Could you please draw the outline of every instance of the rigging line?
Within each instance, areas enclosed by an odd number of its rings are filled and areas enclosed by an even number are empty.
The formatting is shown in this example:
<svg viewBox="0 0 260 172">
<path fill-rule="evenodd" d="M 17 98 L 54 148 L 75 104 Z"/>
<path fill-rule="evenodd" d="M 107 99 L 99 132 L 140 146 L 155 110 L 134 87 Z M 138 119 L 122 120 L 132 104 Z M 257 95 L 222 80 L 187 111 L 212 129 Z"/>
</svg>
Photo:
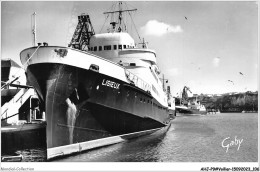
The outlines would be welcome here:
<svg viewBox="0 0 260 172">
<path fill-rule="evenodd" d="M 128 8 L 129 10 L 128 5 L 132 8 L 135 9 L 137 8 L 131 5 L 132 4 L 127 4 L 125 1 L 123 1 L 125 4 L 127 8 L 127 10 Z"/>
<path fill-rule="evenodd" d="M 105 24 L 109 16 L 108 14 L 107 16 L 104 23 L 103 24 L 103 25 L 99 33 L 101 33 L 101 31 L 102 31 Z"/>
<path fill-rule="evenodd" d="M 137 29 L 134 22 L 131 14 L 129 10 L 128 12 L 130 17 L 135 29 L 137 34 L 140 41 L 142 41 Z M 128 5 L 124 2 L 127 8 L 128 10 Z"/>
<path fill-rule="evenodd" d="M 109 15 L 108 13 L 104 23 L 103 24 L 100 31 L 98 32 L 101 33 L 102 29 L 103 31 L 104 25 L 105 25 L 107 20 L 109 16 Z M 115 3 L 114 3 L 111 8 L 110 7 L 107 11 L 111 10 L 112 12 L 114 7 L 115 9 Z M 112 16 L 111 14 L 111 20 L 112 18 L 113 14 Z"/>
<path fill-rule="evenodd" d="M 128 25 L 127 21 L 129 20 L 127 20 L 127 16 L 126 13 L 124 17 L 126 20 L 123 20 L 124 25 L 126 33 L 127 31 L 128 33 Z"/>
<path fill-rule="evenodd" d="M 120 29 L 122 29 L 123 32 L 123 30 L 127 31 L 126 28 L 127 27 L 125 21 L 126 20 L 122 20 L 122 27 L 124 27 Z M 124 16 L 123 16 L 122 19 L 126 17 Z M 124 15 L 123 13 L 122 15 Z"/>
<path fill-rule="evenodd" d="M 127 15 L 121 14 L 125 16 L 122 18 L 125 18 L 125 20 L 123 20 L 123 23 L 125 31 L 128 32 L 127 29 L 128 29 L 127 26 Z M 127 11 L 128 9 L 128 8 L 125 2 L 124 2 L 126 6 Z"/>
<path fill-rule="evenodd" d="M 37 51 L 41 45 L 39 44 L 35 51 L 33 53 L 27 60 L 23 65 L 24 68 L 24 65 L 28 63 L 29 61 Z"/>
<path fill-rule="evenodd" d="M 110 17 L 110 21 L 113 21 L 114 17 L 114 16 L 113 12 Z M 113 11 L 113 9 L 114 3 L 111 8 L 110 7 L 111 11 Z"/>
<path fill-rule="evenodd" d="M 117 2 L 116 2 L 112 5 L 111 10 L 111 11 L 115 11 L 116 10 L 116 6 Z M 111 21 L 115 21 L 115 16 L 113 12 L 111 15 Z"/>
<path fill-rule="evenodd" d="M 38 46 L 34 52 L 27 60 L 23 65 L 23 68 L 21 68 L 12 76 L 16 76 L 18 72 L 19 73 L 20 71 L 20 70 L 24 69 L 25 71 L 24 66 L 24 65 L 28 63 L 28 62 L 33 56 L 39 48 L 41 45 L 38 45 Z M 2 90 L 5 86 L 10 85 L 11 81 L 12 82 L 10 78 L 1 88 Z M 21 74 L 20 72 L 20 75 L 19 75 L 16 77 L 14 78 L 20 77 Z"/>
<path fill-rule="evenodd" d="M 137 34 L 140 41 L 142 41 L 137 29 L 134 22 L 132 17 L 129 11 L 128 12 L 129 14 L 132 22 L 136 31 Z"/>
<path fill-rule="evenodd" d="M 126 23 L 126 25 L 124 21 L 125 27 L 126 32 L 128 32 L 128 25 L 127 20 L 128 22 L 127 17 L 127 15 L 125 15 L 126 21 L 125 19 Z M 127 10 L 129 10 L 129 9 L 126 2 L 124 2 L 125 5 Z M 131 27 L 131 33 L 132 31 L 132 24 L 130 25 Z"/>
</svg>

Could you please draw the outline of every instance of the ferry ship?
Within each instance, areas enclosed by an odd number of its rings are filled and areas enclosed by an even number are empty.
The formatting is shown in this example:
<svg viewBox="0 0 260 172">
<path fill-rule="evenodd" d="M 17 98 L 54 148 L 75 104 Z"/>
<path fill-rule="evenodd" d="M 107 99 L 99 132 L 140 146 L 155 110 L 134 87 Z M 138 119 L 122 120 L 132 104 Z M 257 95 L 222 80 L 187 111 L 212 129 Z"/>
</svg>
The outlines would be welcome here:
<svg viewBox="0 0 260 172">
<path fill-rule="evenodd" d="M 152 133 L 158 131 L 167 131 L 171 123 L 171 120 L 175 118 L 175 106 L 173 99 L 164 87 L 164 81 L 160 77 L 160 71 L 157 65 L 157 59 L 155 51 L 147 48 L 145 42 L 140 49 L 126 29 L 122 14 L 126 12 L 129 13 L 136 10 L 122 9 L 122 2 L 118 2 L 119 9 L 115 11 L 105 12 L 104 14 L 111 15 L 109 14 L 117 15 L 117 21 L 111 21 L 108 33 L 95 34 L 89 15 L 85 14 L 78 16 L 78 23 L 71 41 L 68 47 L 58 46 L 50 46 L 46 43 L 40 44 L 23 50 L 20 54 L 20 59 L 26 70 L 27 82 L 35 88 L 45 112 L 47 125 L 46 129 L 47 147 L 47 159 L 51 159 L 57 157 L 94 148 L 117 143 L 132 138 Z"/>
</svg>

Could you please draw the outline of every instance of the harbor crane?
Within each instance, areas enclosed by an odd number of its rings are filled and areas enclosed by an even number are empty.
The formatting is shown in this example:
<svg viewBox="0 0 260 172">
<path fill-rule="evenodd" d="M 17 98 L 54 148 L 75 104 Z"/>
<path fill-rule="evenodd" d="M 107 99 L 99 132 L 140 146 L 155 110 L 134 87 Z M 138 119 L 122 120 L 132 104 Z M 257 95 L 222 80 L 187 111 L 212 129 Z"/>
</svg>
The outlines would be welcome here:
<svg viewBox="0 0 260 172">
<path fill-rule="evenodd" d="M 95 33 L 92 25 L 91 22 L 89 15 L 83 13 L 82 15 L 78 16 L 78 22 L 77 26 L 73 35 L 70 43 L 68 46 L 68 47 L 72 47 L 76 49 L 78 49 L 84 51 L 88 50 L 89 43 L 90 39 Z"/>
<path fill-rule="evenodd" d="M 188 102 L 188 95 L 187 91 L 189 91 L 192 95 L 192 93 L 189 87 L 185 86 L 184 86 L 182 94 L 182 100 L 183 104 L 187 104 Z"/>
</svg>

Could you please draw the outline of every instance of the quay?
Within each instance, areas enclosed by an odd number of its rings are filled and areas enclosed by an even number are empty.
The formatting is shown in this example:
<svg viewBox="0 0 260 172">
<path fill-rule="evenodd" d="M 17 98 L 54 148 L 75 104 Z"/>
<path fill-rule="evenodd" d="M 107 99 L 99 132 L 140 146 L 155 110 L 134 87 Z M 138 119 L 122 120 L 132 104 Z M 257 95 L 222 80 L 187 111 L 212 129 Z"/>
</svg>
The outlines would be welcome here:
<svg viewBox="0 0 260 172">
<path fill-rule="evenodd" d="M 14 125 L 2 126 L 1 129 L 1 147 L 2 153 L 1 158 L 2 160 L 7 159 L 9 159 L 6 157 L 13 157 L 10 155 L 13 155 L 15 151 L 19 150 L 35 148 L 40 147 L 46 147 L 46 122 L 44 121 L 38 121 L 36 122 L 26 123 L 19 125 Z"/>
</svg>

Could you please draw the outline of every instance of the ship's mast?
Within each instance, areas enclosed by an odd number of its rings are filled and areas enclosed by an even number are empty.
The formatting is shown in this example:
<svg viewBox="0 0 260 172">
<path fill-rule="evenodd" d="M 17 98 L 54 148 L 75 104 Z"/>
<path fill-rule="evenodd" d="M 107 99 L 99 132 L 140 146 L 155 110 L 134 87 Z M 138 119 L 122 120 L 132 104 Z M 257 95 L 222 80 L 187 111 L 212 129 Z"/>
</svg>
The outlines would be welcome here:
<svg viewBox="0 0 260 172">
<path fill-rule="evenodd" d="M 164 77 L 164 73 L 163 75 L 163 89 L 165 92 L 165 87 L 164 80 L 165 80 Z"/>
<path fill-rule="evenodd" d="M 33 40 L 33 46 L 36 46 L 36 12 L 35 12 L 32 14 L 33 18 L 33 24 L 32 28 Z"/>
<path fill-rule="evenodd" d="M 114 21 L 113 21 L 110 23 L 115 31 L 115 25 L 118 24 L 119 24 L 117 30 L 119 32 L 125 31 L 124 30 L 123 31 L 124 27 L 122 27 L 122 23 L 123 19 L 122 13 L 125 12 L 135 11 L 138 9 L 123 10 L 122 7 L 122 1 L 119 1 L 119 10 L 115 11 L 105 12 L 102 14 L 113 14 L 118 13 L 118 23 Z M 126 32 L 126 27 L 125 30 Z"/>
<path fill-rule="evenodd" d="M 149 43 L 144 41 L 146 40 L 143 38 L 143 41 L 140 43 L 138 43 L 142 45 L 142 48 L 147 49 L 148 48 L 147 44 Z"/>
<path fill-rule="evenodd" d="M 166 79 L 165 80 L 164 75 L 163 73 L 163 78 L 159 78 L 162 79 L 162 83 L 163 81 L 162 86 L 164 91 L 166 91 L 165 87 L 165 83 L 168 83 L 168 79 Z"/>
</svg>

